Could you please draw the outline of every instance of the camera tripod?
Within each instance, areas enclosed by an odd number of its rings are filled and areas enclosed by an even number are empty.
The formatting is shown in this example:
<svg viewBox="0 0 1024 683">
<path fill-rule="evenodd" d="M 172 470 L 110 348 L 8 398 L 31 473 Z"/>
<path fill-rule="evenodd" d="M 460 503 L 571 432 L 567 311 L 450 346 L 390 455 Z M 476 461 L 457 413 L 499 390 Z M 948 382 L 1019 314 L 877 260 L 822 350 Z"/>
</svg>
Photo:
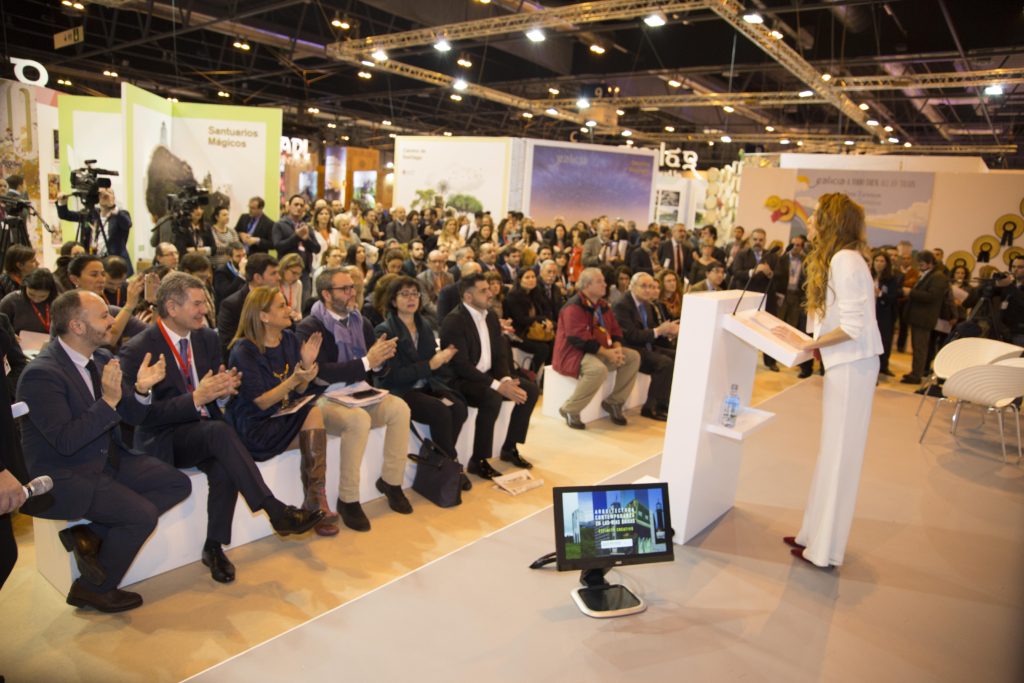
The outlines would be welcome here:
<svg viewBox="0 0 1024 683">
<path fill-rule="evenodd" d="M 0 220 L 0 254 L 4 254 L 10 246 L 17 244 L 31 246 L 24 219 L 19 216 L 8 216 Z"/>
<path fill-rule="evenodd" d="M 993 299 L 993 292 L 987 291 L 981 294 L 977 303 L 972 307 L 971 312 L 965 322 L 973 322 L 981 327 L 984 336 L 992 339 L 1003 340 L 1008 338 L 1006 330 L 1001 320 Z"/>
</svg>

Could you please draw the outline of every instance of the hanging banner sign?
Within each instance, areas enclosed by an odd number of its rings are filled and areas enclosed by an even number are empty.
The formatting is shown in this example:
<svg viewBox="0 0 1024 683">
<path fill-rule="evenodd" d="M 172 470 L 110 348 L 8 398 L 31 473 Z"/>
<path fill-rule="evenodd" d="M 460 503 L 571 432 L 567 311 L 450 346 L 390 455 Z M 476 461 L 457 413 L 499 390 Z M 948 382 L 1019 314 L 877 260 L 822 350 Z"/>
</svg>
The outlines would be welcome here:
<svg viewBox="0 0 1024 683">
<path fill-rule="evenodd" d="M 84 26 L 78 26 L 67 30 L 54 34 L 54 49 L 59 49 L 71 45 L 84 42 Z"/>
<path fill-rule="evenodd" d="M 681 148 L 667 149 L 665 142 L 660 142 L 659 163 L 661 170 L 674 171 L 696 171 L 698 159 L 697 151 L 683 150 Z"/>
</svg>

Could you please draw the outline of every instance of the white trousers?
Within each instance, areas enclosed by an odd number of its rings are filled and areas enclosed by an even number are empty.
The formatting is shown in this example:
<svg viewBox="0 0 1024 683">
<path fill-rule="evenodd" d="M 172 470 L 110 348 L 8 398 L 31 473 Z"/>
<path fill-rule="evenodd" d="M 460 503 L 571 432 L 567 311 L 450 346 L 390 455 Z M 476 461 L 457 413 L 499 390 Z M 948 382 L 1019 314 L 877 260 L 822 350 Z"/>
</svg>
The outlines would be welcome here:
<svg viewBox="0 0 1024 683">
<path fill-rule="evenodd" d="M 829 367 L 824 378 L 822 429 L 819 454 L 801 528 L 796 540 L 806 547 L 803 556 L 817 566 L 841 565 L 853 518 L 879 366 L 878 356 L 872 357 Z"/>
</svg>

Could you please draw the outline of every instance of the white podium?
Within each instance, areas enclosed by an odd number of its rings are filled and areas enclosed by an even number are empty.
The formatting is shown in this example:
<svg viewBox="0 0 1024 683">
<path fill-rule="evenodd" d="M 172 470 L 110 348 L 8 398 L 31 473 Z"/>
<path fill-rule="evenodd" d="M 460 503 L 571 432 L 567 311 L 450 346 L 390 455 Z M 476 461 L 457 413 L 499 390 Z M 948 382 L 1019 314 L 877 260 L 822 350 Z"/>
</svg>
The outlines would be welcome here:
<svg viewBox="0 0 1024 683">
<path fill-rule="evenodd" d="M 665 435 L 660 478 L 669 484 L 670 506 L 676 543 L 686 543 L 734 506 L 744 440 L 774 417 L 773 413 L 749 407 L 759 351 L 764 351 L 786 366 L 793 366 L 811 358 L 811 353 L 802 352 L 774 337 L 767 328 L 782 322 L 755 310 L 762 296 L 749 292 L 741 299 L 737 316 L 732 315 L 742 292 L 726 291 L 687 294 L 684 298 L 669 414 Z M 719 423 L 722 406 L 733 384 L 738 386 L 742 409 L 733 428 L 725 428 Z"/>
</svg>

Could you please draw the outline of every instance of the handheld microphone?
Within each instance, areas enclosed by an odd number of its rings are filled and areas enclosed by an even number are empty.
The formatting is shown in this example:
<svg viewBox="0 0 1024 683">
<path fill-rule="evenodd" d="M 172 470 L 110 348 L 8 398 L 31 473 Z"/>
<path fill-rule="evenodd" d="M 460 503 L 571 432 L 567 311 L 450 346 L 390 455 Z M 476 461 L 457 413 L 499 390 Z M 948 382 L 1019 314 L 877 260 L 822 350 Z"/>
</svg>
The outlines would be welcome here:
<svg viewBox="0 0 1024 683">
<path fill-rule="evenodd" d="M 54 484 L 51 476 L 43 475 L 32 480 L 22 487 L 28 499 L 42 495 L 52 490 Z"/>
</svg>

